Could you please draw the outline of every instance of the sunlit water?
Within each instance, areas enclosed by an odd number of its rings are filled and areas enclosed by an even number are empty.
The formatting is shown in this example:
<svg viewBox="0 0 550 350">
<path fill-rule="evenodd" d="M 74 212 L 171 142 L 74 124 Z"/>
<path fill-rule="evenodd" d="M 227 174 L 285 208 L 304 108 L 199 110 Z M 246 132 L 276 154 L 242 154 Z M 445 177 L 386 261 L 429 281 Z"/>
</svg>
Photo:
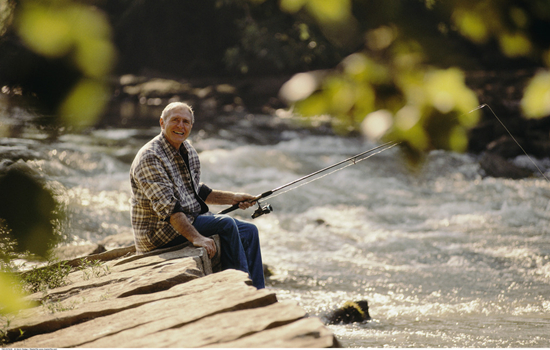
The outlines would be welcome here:
<svg viewBox="0 0 550 350">
<path fill-rule="evenodd" d="M 274 208 L 274 212 L 253 220 L 260 229 L 264 261 L 274 273 L 267 286 L 277 293 L 279 300 L 296 300 L 312 316 L 322 317 L 348 300 L 369 300 L 371 321 L 357 324 L 329 326 L 344 347 L 549 347 L 550 340 L 550 183 L 541 177 L 518 180 L 483 178 L 475 157 L 438 151 L 431 153 L 422 171 L 413 174 L 406 169 L 398 151 L 394 148 L 312 183 L 267 200 Z M 4 139 L 0 144 L 3 149 L 28 155 L 18 164 L 38 171 L 67 210 L 69 219 L 65 231 L 67 242 L 97 242 L 109 235 L 131 232 L 129 209 L 130 188 L 128 178 L 129 162 L 140 146 L 157 133 L 158 128 L 144 131 L 130 130 L 97 131 L 89 136 L 66 135 L 53 144 L 30 140 Z M 216 138 L 196 139 L 194 144 L 201 156 L 204 182 L 214 188 L 259 194 L 375 146 L 359 140 L 324 136 L 305 136 L 289 132 L 279 144 L 267 146 L 252 145 Z M 544 159 L 538 164 L 549 176 L 550 160 Z M 233 215 L 248 219 L 251 213 L 250 209 Z M 211 207 L 216 212 L 223 207 Z"/>
</svg>

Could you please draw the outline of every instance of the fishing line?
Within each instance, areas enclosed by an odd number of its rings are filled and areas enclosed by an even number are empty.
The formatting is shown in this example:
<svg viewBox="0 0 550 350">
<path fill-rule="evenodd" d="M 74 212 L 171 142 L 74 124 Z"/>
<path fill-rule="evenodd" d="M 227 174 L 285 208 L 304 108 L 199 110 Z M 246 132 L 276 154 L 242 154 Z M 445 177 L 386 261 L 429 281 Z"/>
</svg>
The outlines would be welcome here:
<svg viewBox="0 0 550 350">
<path fill-rule="evenodd" d="M 301 187 L 310 183 L 318 180 L 351 166 L 355 165 L 360 162 L 365 160 L 375 155 L 397 146 L 400 143 L 393 143 L 386 147 L 381 149 L 374 153 L 372 153 L 365 157 L 360 159 L 354 158 L 348 161 L 352 162 L 340 168 L 338 168 L 330 172 L 306 182 L 298 185 L 299 186 L 292 187 L 285 191 L 277 193 L 278 194 L 271 195 L 271 198 L 274 198 L 278 196 Z"/>
<path fill-rule="evenodd" d="M 479 110 L 485 107 L 487 107 L 491 112 L 494 116 L 504 128 L 509 135 L 531 162 L 537 169 L 542 176 L 546 181 L 550 182 L 550 180 L 539 167 L 515 138 L 509 130 L 488 104 L 482 104 L 468 113 L 470 113 L 475 112 L 473 111 Z"/>
</svg>

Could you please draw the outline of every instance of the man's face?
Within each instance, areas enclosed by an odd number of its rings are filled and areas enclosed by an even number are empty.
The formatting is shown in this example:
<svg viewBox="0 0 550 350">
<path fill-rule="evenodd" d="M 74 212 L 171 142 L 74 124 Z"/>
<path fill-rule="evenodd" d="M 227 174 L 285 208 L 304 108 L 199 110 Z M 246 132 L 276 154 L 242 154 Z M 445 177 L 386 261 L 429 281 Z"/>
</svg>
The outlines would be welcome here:
<svg viewBox="0 0 550 350">
<path fill-rule="evenodd" d="M 190 113 L 187 109 L 182 108 L 173 110 L 171 114 L 168 115 L 165 120 L 161 118 L 160 121 L 161 128 L 163 132 L 169 143 L 178 150 L 182 143 L 186 140 L 190 133 L 192 128 L 192 117 Z"/>
</svg>

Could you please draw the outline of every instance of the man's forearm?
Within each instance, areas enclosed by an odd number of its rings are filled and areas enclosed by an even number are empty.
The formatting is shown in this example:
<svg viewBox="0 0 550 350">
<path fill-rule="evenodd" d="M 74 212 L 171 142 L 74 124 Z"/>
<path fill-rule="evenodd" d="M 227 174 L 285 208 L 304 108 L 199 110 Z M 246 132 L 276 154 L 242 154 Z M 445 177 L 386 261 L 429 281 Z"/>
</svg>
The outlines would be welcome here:
<svg viewBox="0 0 550 350">
<path fill-rule="evenodd" d="M 219 205 L 239 205 L 239 208 L 244 209 L 248 208 L 256 203 L 256 198 L 252 195 L 245 193 L 237 193 L 233 192 L 216 190 L 212 190 L 204 202 L 208 204 Z"/>
<path fill-rule="evenodd" d="M 170 217 L 170 223 L 175 229 L 179 233 L 192 243 L 198 236 L 202 236 L 192 225 L 189 221 L 186 216 L 183 212 L 175 212 Z"/>
<path fill-rule="evenodd" d="M 204 247 L 206 250 L 210 258 L 212 258 L 216 252 L 216 247 L 214 241 L 210 238 L 202 236 L 189 221 L 186 216 L 183 212 L 175 212 L 170 217 L 170 223 L 174 228 L 178 232 L 195 246 L 198 247 Z"/>
<path fill-rule="evenodd" d="M 230 205 L 234 204 L 235 193 L 227 191 L 213 190 L 212 191 L 208 196 L 205 201 L 206 204 L 219 205 Z"/>
</svg>

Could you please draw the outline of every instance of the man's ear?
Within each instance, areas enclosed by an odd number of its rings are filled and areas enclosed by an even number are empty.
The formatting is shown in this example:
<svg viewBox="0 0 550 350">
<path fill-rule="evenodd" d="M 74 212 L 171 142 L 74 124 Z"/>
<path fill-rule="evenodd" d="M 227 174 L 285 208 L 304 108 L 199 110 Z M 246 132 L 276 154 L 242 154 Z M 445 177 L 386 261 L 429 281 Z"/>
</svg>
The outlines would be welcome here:
<svg viewBox="0 0 550 350">
<path fill-rule="evenodd" d="M 160 125 L 162 130 L 164 130 L 164 120 L 165 119 L 161 118 L 159 120 Z"/>
</svg>

